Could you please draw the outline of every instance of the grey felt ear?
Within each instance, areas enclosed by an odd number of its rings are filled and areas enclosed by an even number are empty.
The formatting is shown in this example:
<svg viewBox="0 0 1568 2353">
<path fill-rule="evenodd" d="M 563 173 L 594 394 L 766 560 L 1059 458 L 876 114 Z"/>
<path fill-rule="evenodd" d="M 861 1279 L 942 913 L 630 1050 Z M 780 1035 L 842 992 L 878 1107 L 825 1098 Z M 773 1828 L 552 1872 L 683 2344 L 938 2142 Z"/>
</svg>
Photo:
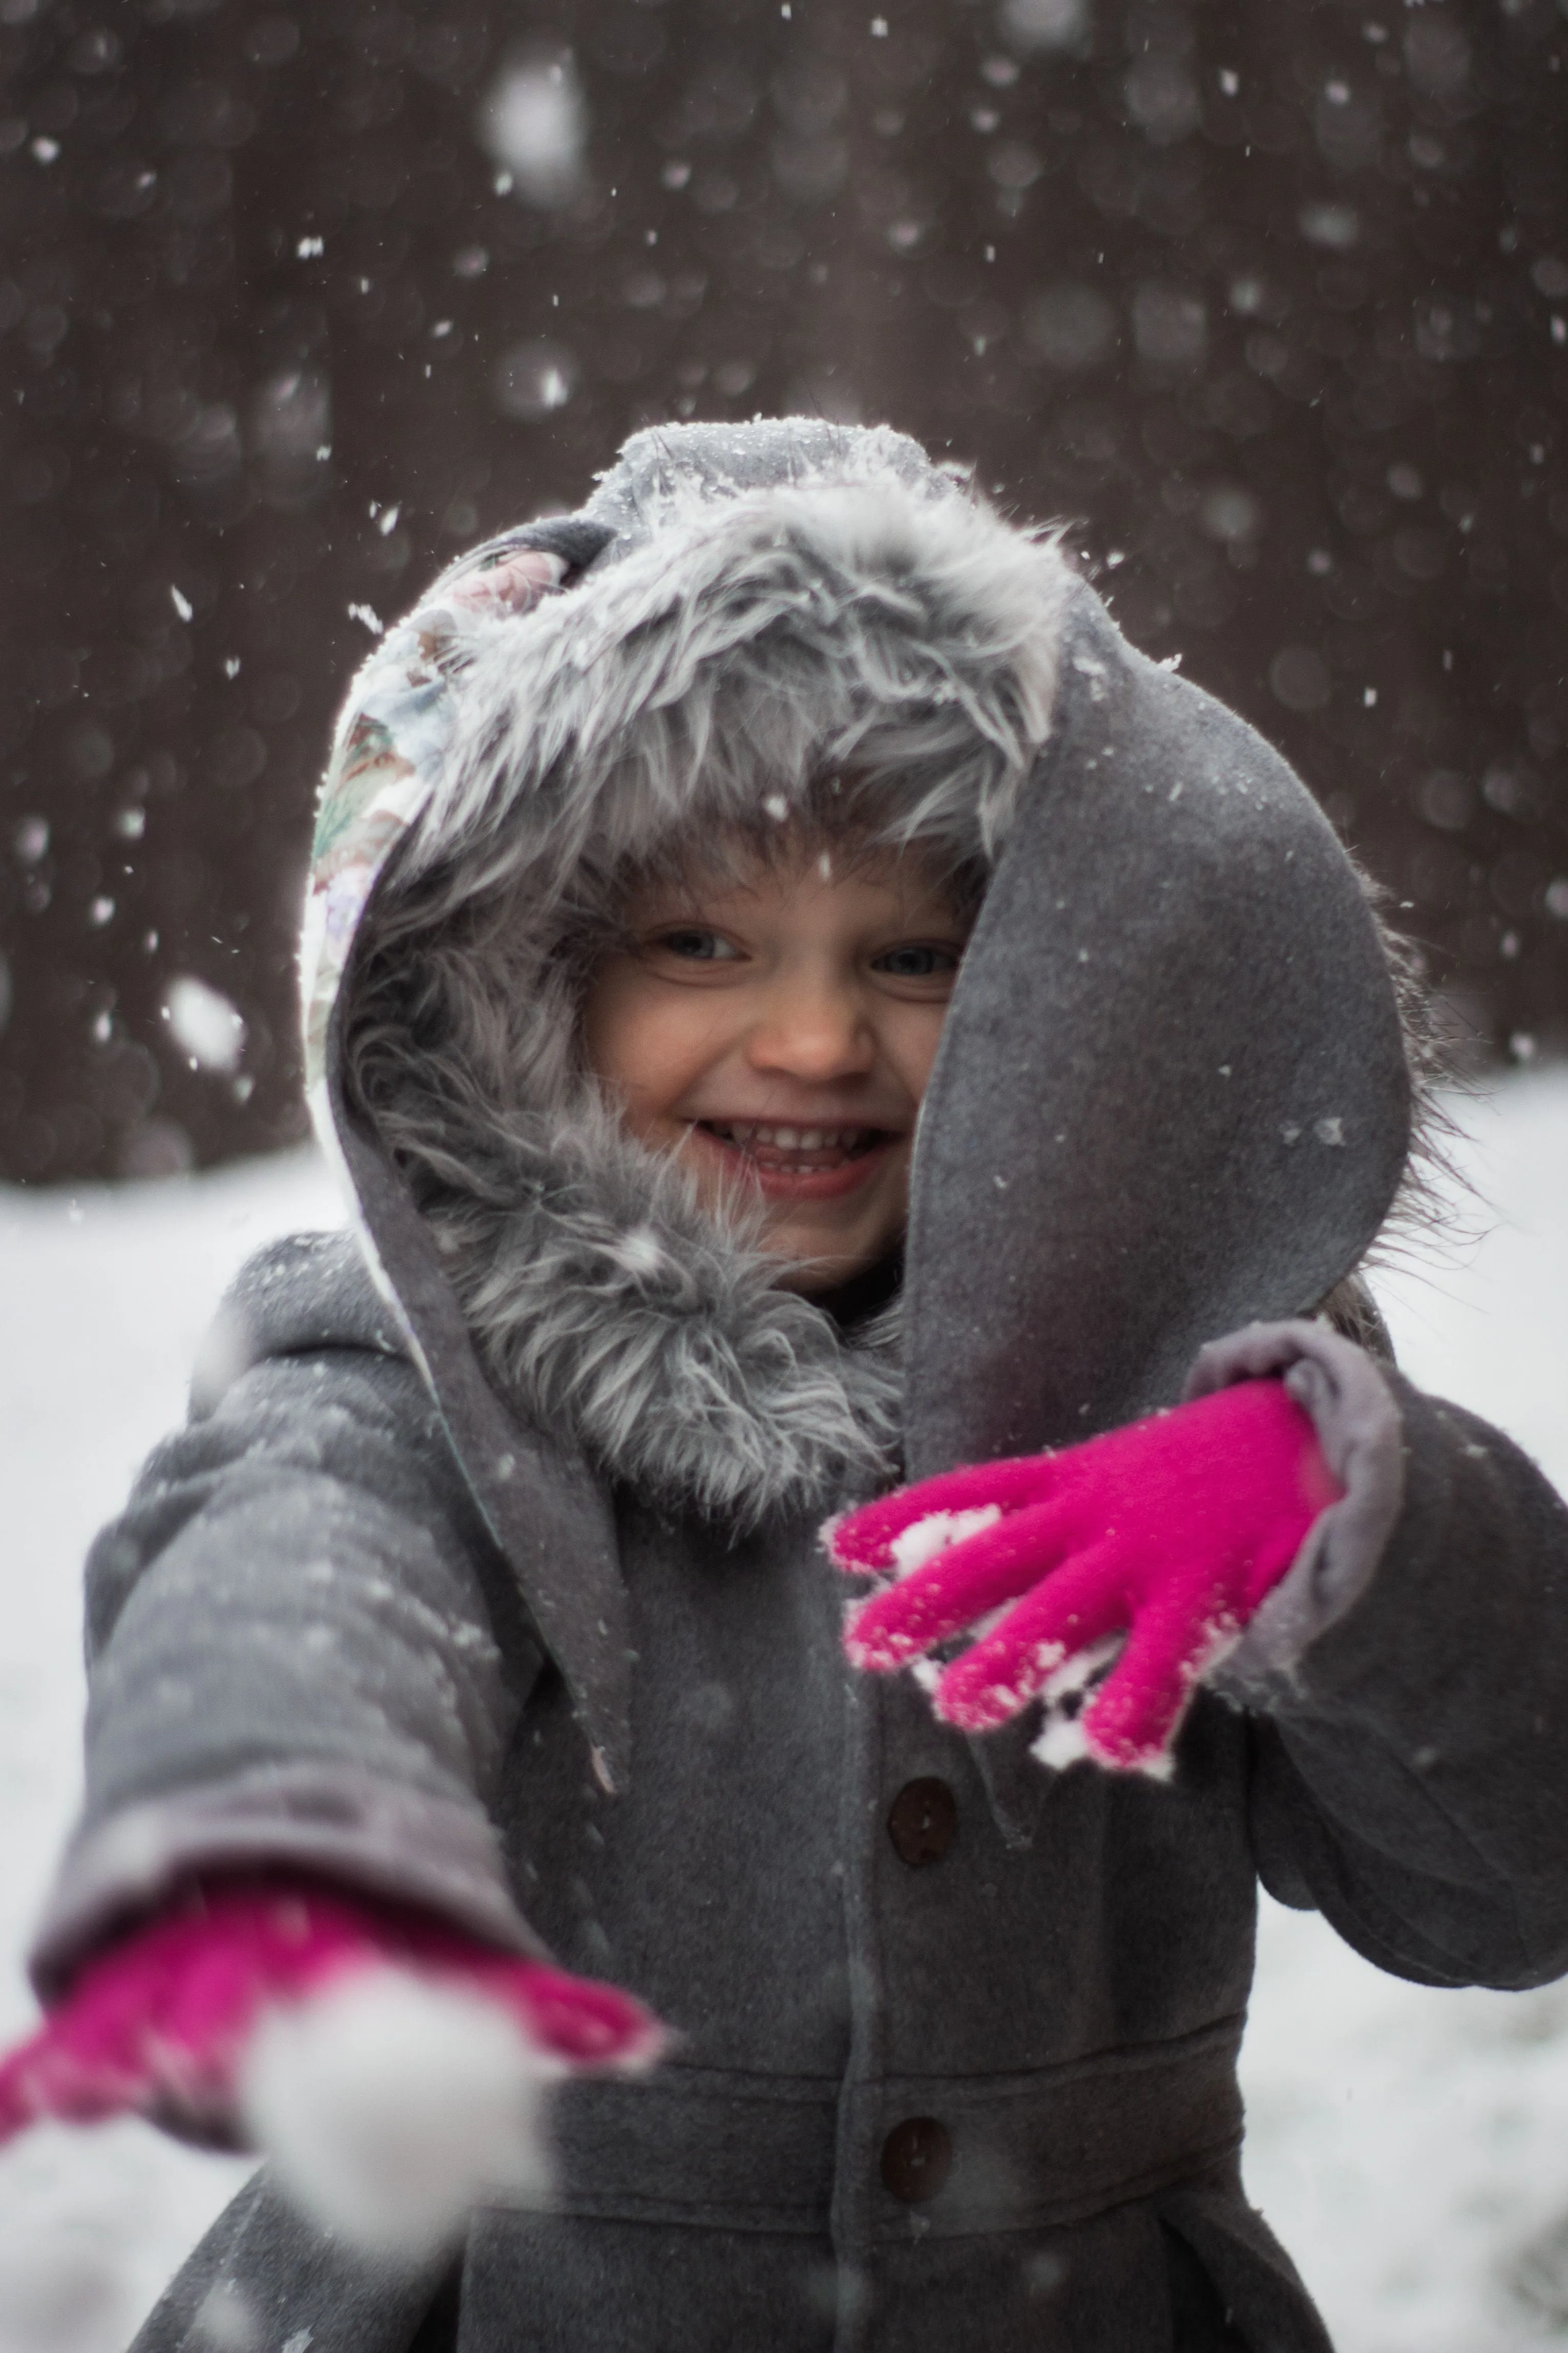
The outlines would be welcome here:
<svg viewBox="0 0 1568 2353">
<path fill-rule="evenodd" d="M 464 575 L 487 569 L 520 549 L 540 549 L 559 555 L 567 568 L 567 581 L 591 567 L 616 536 L 609 523 L 594 521 L 582 512 L 550 517 L 510 529 L 467 551 L 457 567 L 449 567 L 447 578 L 459 569 Z"/>
<path fill-rule="evenodd" d="M 1409 1146 L 1410 1092 L 1398 1015 L 1384 952 L 1355 873 L 1304 786 L 1254 730 L 1210 697 L 1133 652 L 1087 587 L 1069 619 L 1057 715 L 969 950 L 922 1112 L 913 1184 L 908 1282 L 908 1464 L 912 1478 L 963 1461 L 1069 1442 L 1178 1398 L 1188 1362 L 1202 1342 L 1251 1320 L 1307 1313 L 1358 1261 L 1388 1212 Z"/>
<path fill-rule="evenodd" d="M 580 513 L 548 519 L 528 525 L 515 535 L 515 543 L 557 554 L 568 566 L 568 576 L 587 570 L 610 543 L 614 535 L 608 525 L 593 521 Z"/>
</svg>

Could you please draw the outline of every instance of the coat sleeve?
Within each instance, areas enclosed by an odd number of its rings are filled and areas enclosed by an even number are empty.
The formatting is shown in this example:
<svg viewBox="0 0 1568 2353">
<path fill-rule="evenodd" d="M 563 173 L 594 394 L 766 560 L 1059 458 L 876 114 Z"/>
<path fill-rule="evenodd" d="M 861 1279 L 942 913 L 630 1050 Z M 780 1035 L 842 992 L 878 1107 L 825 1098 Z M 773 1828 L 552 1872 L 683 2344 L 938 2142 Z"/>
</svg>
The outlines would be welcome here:
<svg viewBox="0 0 1568 2353">
<path fill-rule="evenodd" d="M 368 1321 L 361 1290 L 353 1314 L 333 1315 L 314 1267 L 296 1250 L 291 1262 L 272 1254 L 271 1319 L 292 1346 L 209 1352 L 187 1429 L 154 1451 L 122 1516 L 100 1537 L 88 1562 L 89 1700 L 85 1805 L 35 1941 L 32 1970 L 42 1995 L 57 1993 L 83 1953 L 195 1873 L 234 1868 L 305 1868 L 375 1894 L 418 1903 L 487 1940 L 521 1951 L 542 1950 L 516 1912 L 488 1806 L 513 1725 L 542 1656 L 524 1627 L 497 1628 L 505 1574 L 416 1371 Z"/>
<path fill-rule="evenodd" d="M 1321 1519 L 1300 1558 L 1230 1657 L 1222 1686 L 1253 1714 L 1252 1831 L 1261 1877 L 1289 1905 L 1319 1907 L 1346 1940 L 1380 1967 L 1421 1982 L 1523 1988 L 1568 1970 L 1568 1510 L 1541 1472 L 1510 1440 L 1462 1409 L 1418 1393 L 1391 1367 L 1319 1324 L 1255 1327 L 1204 1352 L 1194 1379 L 1200 1388 L 1251 1373 L 1280 1372 L 1311 1414 L 1346 1498 Z"/>
</svg>

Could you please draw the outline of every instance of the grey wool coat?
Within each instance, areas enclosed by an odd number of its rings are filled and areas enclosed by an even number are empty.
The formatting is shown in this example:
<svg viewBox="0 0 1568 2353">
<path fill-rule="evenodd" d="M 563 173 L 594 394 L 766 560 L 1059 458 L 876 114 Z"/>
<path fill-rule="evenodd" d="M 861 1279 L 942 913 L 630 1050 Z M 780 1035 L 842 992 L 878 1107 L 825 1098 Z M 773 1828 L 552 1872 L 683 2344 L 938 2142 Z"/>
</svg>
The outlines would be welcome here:
<svg viewBox="0 0 1568 2353">
<path fill-rule="evenodd" d="M 576 2083 L 557 2101 L 553 2196 L 479 2211 L 450 2267 L 371 2266 L 325 2237 L 258 2177 L 197 2251 L 138 2340 L 151 2353 L 235 2341 L 321 2353 L 1321 2353 L 1325 2334 L 1289 2260 L 1241 2190 L 1235 2059 L 1249 1991 L 1257 1880 L 1416 1983 L 1530 1986 L 1568 1968 L 1568 1517 L 1504 1437 L 1405 1385 L 1343 1302 L 1405 1167 L 1411 1082 L 1386 951 L 1359 882 L 1300 783 L 1242 722 L 1131 649 L 1050 543 L 1000 522 L 895 435 L 790 422 L 640 435 L 582 512 L 510 535 L 442 583 L 355 688 L 323 800 L 310 1019 L 319 1115 L 352 1187 L 361 1230 L 268 1250 L 241 1276 L 195 1380 L 190 1425 L 160 1451 L 90 1561 L 89 1790 L 35 1953 L 41 1989 L 193 1875 L 268 1865 L 425 1905 L 485 1938 L 631 1988 L 673 2027 L 671 2053 L 647 2079 Z M 902 1278 L 841 1318 L 771 1285 L 766 1261 L 617 1132 L 573 1062 L 573 996 L 628 871 L 837 790 L 984 878 L 984 900 L 921 1119 Z M 1169 1782 L 1037 1761 L 1034 1719 L 972 1741 L 937 1724 L 913 1681 L 858 1678 L 841 1655 L 842 1588 L 816 1543 L 825 1513 L 903 1476 L 1085 1438 L 1225 1377 L 1287 1370 L 1347 1489 L 1185 1723 Z M 497 611 L 456 592 L 522 555 L 540 595 Z"/>
</svg>

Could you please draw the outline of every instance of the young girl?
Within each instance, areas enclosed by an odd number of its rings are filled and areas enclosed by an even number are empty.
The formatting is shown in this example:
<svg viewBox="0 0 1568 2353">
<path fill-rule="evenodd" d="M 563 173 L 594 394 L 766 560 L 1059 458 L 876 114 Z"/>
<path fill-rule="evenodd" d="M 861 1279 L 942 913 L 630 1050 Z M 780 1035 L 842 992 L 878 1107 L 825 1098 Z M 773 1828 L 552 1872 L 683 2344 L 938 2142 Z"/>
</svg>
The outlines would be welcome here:
<svg viewBox="0 0 1568 2353">
<path fill-rule="evenodd" d="M 1002 522 L 897 435 L 794 421 L 639 434 L 581 513 L 525 528 L 464 561 L 372 658 L 350 702 L 324 793 L 304 947 L 311 1097 L 361 1228 L 267 1250 L 242 1275 L 195 1380 L 191 1427 L 159 1453 L 90 1563 L 89 1792 L 35 1955 L 49 2022 L 0 2076 L 7 2117 L 140 2110 L 272 2159 L 187 2264 L 140 2342 L 316 2353 L 1306 2353 L 1327 2341 L 1290 2264 L 1240 2191 L 1235 2065 L 1251 1968 L 1256 1878 L 1417 1982 L 1531 1985 L 1568 1967 L 1568 1519 L 1506 1439 L 1400 1382 L 1354 1271 L 1399 1192 L 1409 1150 L 1411 1065 L 1389 954 L 1355 875 L 1300 784 L 1242 722 L 1131 649 L 1052 543 Z M 544 2179 L 530 2087 L 559 2074 Z"/>
</svg>

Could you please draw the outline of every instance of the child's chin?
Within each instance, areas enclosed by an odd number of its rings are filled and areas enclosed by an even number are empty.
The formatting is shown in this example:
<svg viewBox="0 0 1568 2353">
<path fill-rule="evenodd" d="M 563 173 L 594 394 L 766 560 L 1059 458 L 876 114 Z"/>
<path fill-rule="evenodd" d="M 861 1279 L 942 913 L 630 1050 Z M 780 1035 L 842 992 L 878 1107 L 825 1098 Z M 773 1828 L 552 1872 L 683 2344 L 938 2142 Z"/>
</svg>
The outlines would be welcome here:
<svg viewBox="0 0 1568 2353">
<path fill-rule="evenodd" d="M 847 1231 L 831 1229 L 826 1221 L 789 1216 L 768 1219 L 759 1239 L 763 1249 L 780 1261 L 779 1286 L 809 1295 L 836 1290 L 878 1265 L 896 1245 L 900 1229 Z"/>
<path fill-rule="evenodd" d="M 853 1196 L 815 1200 L 768 1198 L 734 1166 L 735 1155 L 724 1154 L 688 1129 L 676 1152 L 695 1176 L 703 1207 L 721 1217 L 726 1209 L 761 1210 L 762 1223 L 755 1239 L 765 1252 L 780 1261 L 779 1286 L 806 1294 L 835 1290 L 879 1264 L 897 1247 L 903 1231 L 907 1209 L 907 1160 L 897 1166 L 889 1153 Z"/>
</svg>

